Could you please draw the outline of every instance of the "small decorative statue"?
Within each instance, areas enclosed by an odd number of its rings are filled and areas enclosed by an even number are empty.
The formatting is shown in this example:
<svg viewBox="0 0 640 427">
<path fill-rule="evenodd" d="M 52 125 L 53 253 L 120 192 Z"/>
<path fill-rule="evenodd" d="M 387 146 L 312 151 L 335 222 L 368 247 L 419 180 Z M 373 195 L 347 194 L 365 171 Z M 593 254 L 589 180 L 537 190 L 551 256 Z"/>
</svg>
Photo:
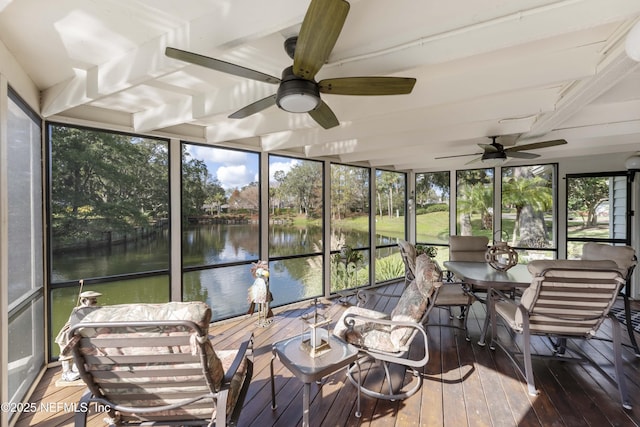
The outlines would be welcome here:
<svg viewBox="0 0 640 427">
<path fill-rule="evenodd" d="M 273 313 L 268 304 L 274 299 L 269 289 L 269 285 L 268 281 L 269 277 L 268 262 L 260 260 L 252 265 L 251 272 L 255 279 L 248 291 L 248 301 L 250 304 L 247 314 L 252 314 L 258 305 L 258 320 L 255 324 L 261 327 L 265 327 L 272 323 Z"/>
<path fill-rule="evenodd" d="M 67 321 L 54 340 L 60 346 L 60 355 L 59 357 L 62 367 L 61 381 L 66 382 L 73 382 L 79 379 L 80 376 L 74 363 L 72 363 L 73 357 L 67 350 L 67 345 L 69 341 L 68 332 L 71 322 Z M 103 294 L 93 291 L 82 291 L 83 285 L 83 280 L 80 280 L 80 291 L 76 307 L 89 307 L 97 305 L 97 298 Z"/>
</svg>

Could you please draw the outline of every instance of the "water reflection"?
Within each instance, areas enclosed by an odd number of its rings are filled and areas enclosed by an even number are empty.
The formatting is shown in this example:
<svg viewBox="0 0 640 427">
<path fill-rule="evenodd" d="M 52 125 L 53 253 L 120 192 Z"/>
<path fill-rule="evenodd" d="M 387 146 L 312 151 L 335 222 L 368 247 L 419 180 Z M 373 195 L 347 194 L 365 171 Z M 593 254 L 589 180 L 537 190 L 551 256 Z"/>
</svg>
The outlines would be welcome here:
<svg viewBox="0 0 640 427">
<path fill-rule="evenodd" d="M 189 226 L 183 233 L 182 241 L 183 267 L 199 267 L 198 270 L 186 272 L 182 275 L 182 299 L 186 301 L 201 300 L 212 306 L 215 320 L 227 318 L 246 313 L 248 309 L 247 292 L 253 281 L 250 271 L 250 262 L 259 259 L 259 226 L 255 224 L 208 224 Z M 150 271 L 168 271 L 164 275 L 135 280 L 121 281 L 99 285 L 99 291 L 104 294 L 103 303 L 148 302 L 168 301 L 169 239 L 168 232 L 163 232 L 155 238 L 107 248 L 53 254 L 53 283 Z M 277 306 L 321 295 L 323 282 L 322 227 L 312 226 L 307 228 L 290 225 L 272 225 L 269 229 L 269 250 L 272 257 L 300 255 L 309 255 L 304 257 L 270 262 L 270 285 L 274 298 L 273 305 Z M 52 291 L 53 303 L 54 329 L 64 323 L 77 298 L 77 289 L 65 288 Z M 367 232 L 350 231 L 337 233 L 345 243 L 357 247 L 369 247 L 369 237 Z M 378 236 L 377 243 L 394 243 L 393 238 Z M 222 267 L 218 265 L 246 261 L 243 265 Z"/>
</svg>

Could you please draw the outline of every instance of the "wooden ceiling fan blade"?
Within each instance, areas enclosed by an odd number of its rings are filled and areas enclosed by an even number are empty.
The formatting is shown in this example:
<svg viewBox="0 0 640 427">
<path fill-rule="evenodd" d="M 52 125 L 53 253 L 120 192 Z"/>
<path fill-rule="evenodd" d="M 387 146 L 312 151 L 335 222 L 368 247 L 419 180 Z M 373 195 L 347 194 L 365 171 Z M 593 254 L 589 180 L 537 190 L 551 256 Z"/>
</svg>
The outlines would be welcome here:
<svg viewBox="0 0 640 427">
<path fill-rule="evenodd" d="M 416 78 L 388 77 L 348 77 L 346 78 L 337 78 L 321 80 L 318 84 L 321 93 L 344 95 L 394 95 L 411 93 L 416 82 Z"/>
<path fill-rule="evenodd" d="M 312 81 L 320 68 L 326 63 L 331 52 L 344 25 L 350 6 L 346 0 L 312 0 L 302 23 L 296 44 L 293 67 L 293 71 L 296 76 Z"/>
<path fill-rule="evenodd" d="M 465 163 L 465 165 L 467 165 L 480 162 L 482 161 L 482 156 L 481 156 L 479 157 L 478 157 L 470 161 Z"/>
<path fill-rule="evenodd" d="M 229 74 L 255 80 L 262 82 L 274 84 L 280 84 L 279 78 L 224 61 L 191 52 L 169 47 L 165 48 L 165 55 L 168 57 L 204 67 Z"/>
<path fill-rule="evenodd" d="M 330 108 L 325 102 L 321 100 L 320 103 L 316 109 L 309 111 L 309 115 L 319 124 L 325 129 L 328 129 L 339 125 L 339 121 L 333 112 Z"/>
<path fill-rule="evenodd" d="M 244 107 L 230 115 L 229 118 L 239 119 L 244 118 L 259 112 L 263 110 L 276 104 L 276 94 L 267 97 L 259 100 L 255 102 Z"/>
<path fill-rule="evenodd" d="M 530 150 L 544 148 L 554 146 L 567 144 L 567 140 L 561 139 L 559 140 L 553 140 L 521 145 L 509 147 L 504 150 L 508 152 Z"/>
<path fill-rule="evenodd" d="M 477 145 L 485 151 L 483 152 L 497 152 L 501 150 L 501 147 L 499 147 L 495 144 L 479 144 Z"/>
<path fill-rule="evenodd" d="M 515 158 L 531 159 L 536 158 L 541 156 L 538 154 L 521 151 L 510 151 L 506 153 L 508 157 Z"/>
<path fill-rule="evenodd" d="M 467 154 L 453 155 L 437 157 L 434 158 L 435 160 L 453 158 L 463 157 L 474 156 L 480 156 L 484 153 L 471 153 Z"/>
</svg>

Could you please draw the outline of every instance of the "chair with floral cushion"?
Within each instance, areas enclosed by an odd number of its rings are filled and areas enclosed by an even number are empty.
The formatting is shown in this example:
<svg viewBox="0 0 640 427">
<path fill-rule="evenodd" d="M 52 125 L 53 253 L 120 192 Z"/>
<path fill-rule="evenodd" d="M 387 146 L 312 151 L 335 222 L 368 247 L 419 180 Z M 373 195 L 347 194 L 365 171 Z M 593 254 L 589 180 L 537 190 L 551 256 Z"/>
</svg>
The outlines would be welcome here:
<svg viewBox="0 0 640 427">
<path fill-rule="evenodd" d="M 405 286 L 408 286 L 415 277 L 415 263 L 417 254 L 416 253 L 416 249 L 414 245 L 402 239 L 398 239 L 398 244 L 400 251 L 401 257 L 403 261 L 405 268 Z"/>
<path fill-rule="evenodd" d="M 358 306 L 350 307 L 345 311 L 334 327 L 333 334 L 358 347 L 362 356 L 357 363 L 348 369 L 348 376 L 352 383 L 363 393 L 371 397 L 389 400 L 397 400 L 404 399 L 416 393 L 422 385 L 422 376 L 418 369 L 426 365 L 429 359 L 427 334 L 424 323 L 428 317 L 442 282 L 437 280 L 441 277 L 436 263 L 425 256 L 425 266 L 421 268 L 421 275 L 413 280 L 404 289 L 396 305 L 389 314 Z M 368 373 L 363 383 L 359 385 L 353 371 L 367 366 Z M 413 379 L 409 384 L 403 385 L 406 368 L 413 374 Z M 415 352 L 409 352 L 413 343 L 418 347 Z M 359 298 L 361 302 L 367 299 Z"/>
<path fill-rule="evenodd" d="M 89 388 L 80 400 L 79 407 L 94 407 L 89 403 L 96 402 L 108 411 L 110 425 L 137 425 L 154 423 L 164 425 L 236 425 L 252 377 L 253 365 L 253 337 L 251 333 L 237 350 L 214 350 L 207 334 L 212 310 L 203 302 L 173 302 L 164 304 L 130 304 L 96 307 L 81 307 L 72 312 L 72 322 L 69 332 L 69 344 L 63 351 L 72 351 L 80 376 Z M 77 411 L 75 425 L 86 425 L 87 411 Z"/>
</svg>

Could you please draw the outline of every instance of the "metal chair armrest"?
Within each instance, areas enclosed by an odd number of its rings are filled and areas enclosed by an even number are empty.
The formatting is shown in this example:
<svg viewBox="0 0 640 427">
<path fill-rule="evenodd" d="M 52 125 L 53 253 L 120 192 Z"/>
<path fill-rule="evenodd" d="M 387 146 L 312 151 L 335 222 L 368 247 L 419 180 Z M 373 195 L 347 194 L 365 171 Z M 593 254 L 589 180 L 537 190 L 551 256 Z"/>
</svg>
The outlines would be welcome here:
<svg viewBox="0 0 640 427">
<path fill-rule="evenodd" d="M 356 320 L 391 327 L 407 327 L 415 329 L 414 333 L 419 333 L 422 335 L 424 347 L 424 356 L 420 359 L 412 359 L 403 356 L 407 355 L 407 351 L 390 352 L 372 348 L 367 348 L 353 344 L 364 352 L 372 355 L 377 359 L 412 367 L 422 367 L 427 363 L 429 358 L 428 349 L 428 341 L 425 327 L 421 323 L 409 321 L 396 321 L 388 319 L 373 318 L 356 314 L 348 314 L 344 320 L 346 325 L 352 328 Z M 412 343 L 415 337 L 410 340 Z M 353 318 L 353 322 L 348 320 Z"/>
<path fill-rule="evenodd" d="M 239 349 L 232 363 L 227 371 L 224 376 L 223 383 L 225 384 L 229 384 L 239 368 L 244 358 L 246 357 L 253 358 L 253 351 L 254 337 L 252 331 L 247 337 L 241 344 Z"/>
</svg>

